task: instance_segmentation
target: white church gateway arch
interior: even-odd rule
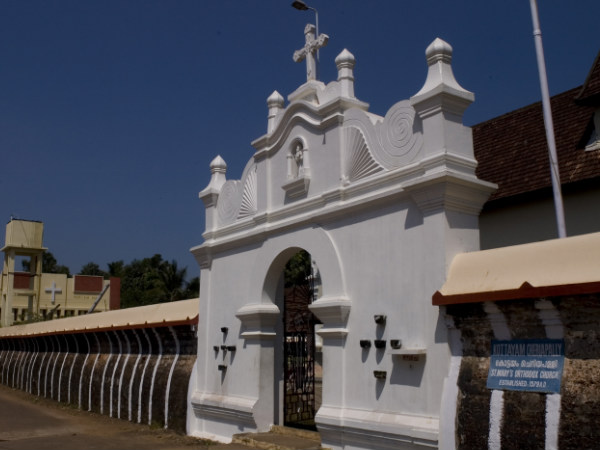
[[[273,339],[274,349],[270,343],[260,348],[260,358],[267,361],[267,365],[261,369],[261,385],[259,399],[272,399],[273,411],[268,413],[265,424],[267,428],[272,424],[285,425],[285,405],[284,356],[285,322],[283,315],[285,311],[283,285],[283,274],[286,263],[301,250],[307,251],[311,260],[319,270],[319,296],[309,307],[322,324],[319,330],[320,338],[328,342],[325,346],[327,368],[332,367],[337,379],[336,386],[345,375],[337,369],[343,365],[334,363],[342,356],[339,349],[332,351],[336,346],[329,345],[331,338],[341,340],[347,335],[346,322],[352,304],[345,293],[341,262],[332,241],[324,229],[311,227],[288,234],[272,238],[265,242],[257,254],[257,263],[253,270],[252,279],[264,280],[261,291],[248,296],[249,300],[254,298],[261,299],[260,303],[246,303],[235,314],[241,322],[241,336],[247,339],[254,337]],[[328,402],[335,389],[327,387],[323,392],[324,402]],[[255,322],[260,314],[261,318],[260,324]],[[314,378],[310,384],[314,390]],[[314,344],[313,335],[309,341]],[[266,382],[270,377],[273,382]]]
[[[268,431],[272,424],[282,424],[283,270],[287,261],[300,249],[307,251],[317,264],[323,288],[309,307],[322,324],[318,332],[323,348],[323,398],[315,420],[324,447],[347,449],[453,447],[453,428],[444,424],[455,419],[439,412],[457,410],[442,402],[457,401],[451,390],[450,352],[439,309],[431,305],[431,295],[443,284],[450,261],[458,253],[479,249],[478,214],[494,186],[476,178],[471,131],[462,124],[462,114],[475,97],[455,81],[451,66],[452,47],[438,38],[426,50],[428,73],[423,89],[409,99],[395,103],[384,117],[368,112],[368,105],[354,97],[354,56],[345,49],[335,58],[339,79],[326,85],[314,77],[314,52],[328,40],[311,35],[307,26],[307,81],[288,97],[288,105],[277,91],[268,97],[267,133],[252,143],[255,150],[239,181],[226,179],[226,162],[218,156],[211,162],[211,183],[199,194],[207,210],[203,244],[191,249],[201,268],[198,356],[190,387],[188,433],[228,442],[234,434],[251,431]]]

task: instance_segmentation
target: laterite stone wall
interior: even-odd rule
[[[600,335],[600,295],[581,295],[541,299],[527,299],[496,302],[491,305],[477,303],[446,306],[446,310],[449,320],[460,334],[462,346],[462,356],[457,384],[459,389],[457,404],[456,431],[456,447],[462,449],[489,448],[491,415],[500,415],[500,441],[498,449],[544,449],[547,435],[556,434],[556,429],[548,419],[553,414],[558,414],[558,436],[557,445],[560,450],[577,450],[598,448],[600,440]],[[490,360],[491,340],[498,337],[494,334],[501,327],[507,327],[511,339],[548,339],[548,324],[555,330],[560,329],[564,335],[565,347],[565,361],[560,393],[558,397],[559,406],[553,409],[547,402],[548,394],[532,392],[501,391],[501,402],[492,399],[492,391],[486,388]]]
[[[0,338],[0,382],[10,387],[20,389],[35,395],[74,405],[81,409],[139,423],[155,424],[182,432],[186,432],[187,391],[190,377],[197,353],[196,325],[179,325],[147,328],[136,328],[15,338]]]

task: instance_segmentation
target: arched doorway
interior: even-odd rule
[[[282,414],[281,421],[283,425],[297,428],[316,429],[315,416],[321,403],[322,393],[322,348],[319,344],[316,331],[320,324],[318,318],[310,311],[309,307],[320,295],[320,276],[315,262],[309,253],[301,249],[288,260],[283,271],[282,328],[281,334],[282,350],[282,363],[281,374],[283,378],[280,384],[282,389],[280,410]]]
[[[340,391],[343,387],[343,374],[336,375],[337,380],[329,384],[327,378],[328,366],[336,368],[341,366],[341,343],[346,333],[346,323],[351,307],[345,288],[342,265],[338,253],[327,232],[319,228],[308,228],[296,231],[291,235],[276,236],[264,242],[256,258],[249,280],[264,280],[255,286],[257,290],[249,290],[249,298],[261,298],[260,303],[249,303],[238,309],[236,316],[241,322],[242,335],[248,348],[257,348],[256,361],[260,366],[247,368],[248,379],[256,383],[258,399],[253,406],[253,419],[261,431],[268,431],[273,424],[302,427],[306,424],[293,424],[285,418],[285,382],[284,351],[285,265],[298,251],[305,250],[310,254],[313,267],[316,294],[309,308],[324,324],[315,326],[319,331],[318,335],[312,331],[315,344],[315,399],[312,422],[319,419],[321,396],[325,405],[340,397]]]

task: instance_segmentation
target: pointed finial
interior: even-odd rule
[[[338,80],[341,86],[341,95],[345,97],[354,98],[354,79],[353,70],[356,61],[354,55],[345,48],[336,58],[335,61],[338,71]]]
[[[439,38],[437,38],[426,48],[426,56],[427,62],[429,66],[438,62],[438,61],[442,61],[448,64],[452,63],[451,62],[453,49],[450,44]]]
[[[278,91],[274,91],[267,99],[268,113],[268,123],[267,132],[270,133],[275,129],[277,122],[276,118],[279,112],[283,109],[284,105],[284,99]]]
[[[460,86],[454,77],[451,64],[452,58],[452,46],[438,37],[426,49],[426,56],[428,67],[428,73],[425,83],[419,92],[411,98],[411,103],[422,118],[424,114],[434,113],[442,109],[462,117],[463,112],[474,100],[474,94],[466,90]]]
[[[219,155],[213,159],[210,164],[210,169],[212,174],[219,173],[226,173],[227,165],[223,158]]]

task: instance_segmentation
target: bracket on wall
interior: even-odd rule
[[[373,370],[374,377],[378,379],[385,379],[387,376],[387,372],[385,371],[381,371],[375,370],[374,372]]]
[[[374,319],[376,324],[380,325],[384,325],[386,324],[387,316],[385,315],[374,315]]]
[[[391,349],[386,352],[394,357],[401,356],[403,360],[412,361],[418,361],[421,357],[425,357],[427,352],[425,347],[413,347],[411,348],[405,348]]]
[[[390,340],[390,345],[392,349],[400,349],[402,346],[402,341],[399,339],[394,339]]]
[[[385,349],[386,345],[386,340],[374,340],[374,344],[377,349]]]

